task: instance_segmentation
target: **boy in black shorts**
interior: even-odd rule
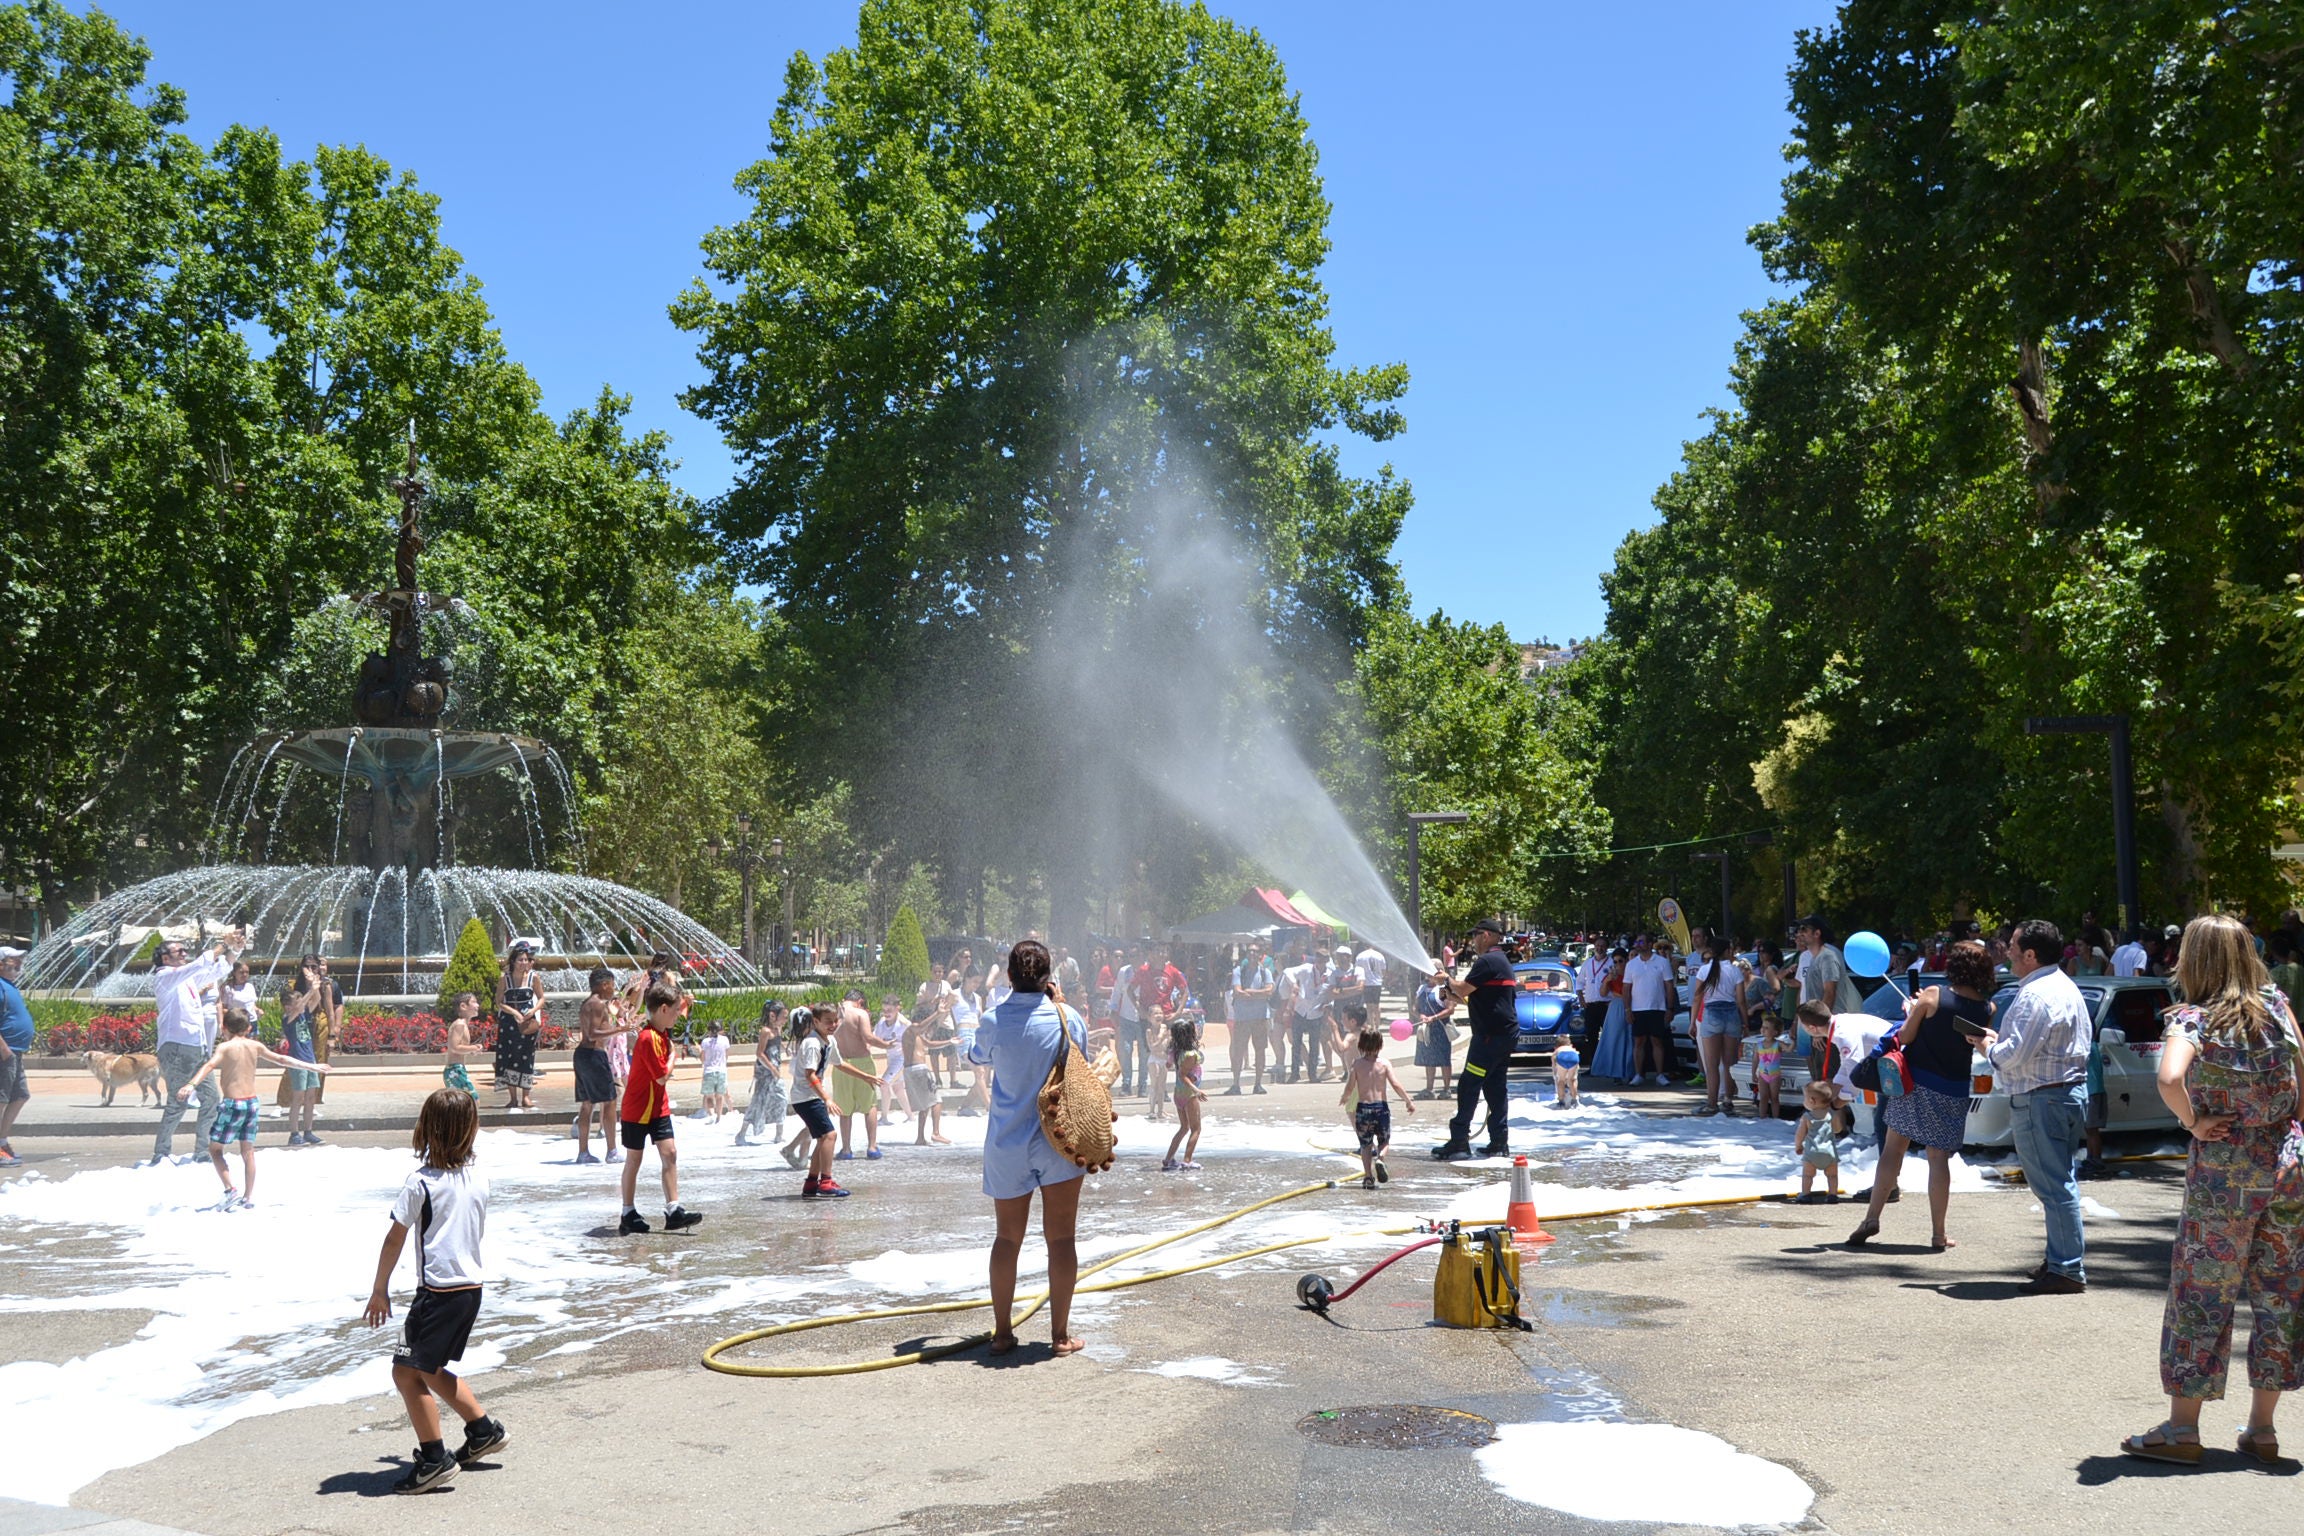
[[[670,1026],[680,1018],[683,998],[676,980],[666,976],[651,982],[644,995],[647,1016],[635,1042],[621,1109],[620,1137],[625,1159],[621,1180],[623,1210],[618,1232],[627,1236],[651,1230],[634,1205],[642,1153],[651,1140],[656,1144],[665,1201],[664,1222],[667,1232],[697,1226],[703,1215],[685,1209],[678,1200],[675,1131],[668,1088],[671,1054]]]
[[[390,1319],[389,1283],[410,1232],[417,1236],[418,1289],[403,1322],[400,1346],[393,1356],[393,1377],[420,1440],[409,1473],[394,1485],[395,1494],[421,1493],[450,1482],[459,1470],[506,1446],[509,1436],[501,1424],[485,1414],[467,1384],[448,1368],[463,1354],[482,1299],[481,1244],[489,1192],[486,1175],[471,1165],[478,1123],[477,1104],[469,1093],[446,1087],[433,1092],[421,1108],[412,1141],[424,1164],[408,1177],[396,1199],[364,1319],[372,1327]],[[465,1441],[452,1458],[445,1450],[436,1397],[454,1409],[465,1424]]]

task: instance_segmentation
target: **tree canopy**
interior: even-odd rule
[[[1627,539],[1607,580],[1608,629],[1573,683],[1603,721],[1601,795],[1623,827],[1667,838],[1776,826],[1816,898],[1871,921],[1921,923],[1959,911],[2113,908],[2108,770],[2103,739],[2025,736],[2026,716],[2126,713],[2133,720],[2147,910],[2162,915],[2216,900],[2273,908],[2287,889],[2271,850],[2295,821],[2304,519],[2296,486],[2304,226],[2304,102],[2296,92],[2304,26],[2294,7],[2159,0],[2110,10],[1968,0],[1850,0],[1831,29],[1802,35],[1790,81],[1797,129],[1781,215],[1753,239],[1789,296],[1749,318],[1732,377],[1735,397],[1656,499],[1662,523]],[[1661,869],[1618,865],[1606,879],[1653,888]]]

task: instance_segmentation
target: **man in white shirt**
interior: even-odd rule
[[[1384,954],[1371,944],[1360,951],[1356,957],[1355,964],[1363,989],[1363,999],[1372,1012],[1379,1007],[1387,972],[1387,963]]]
[[[1314,951],[1306,950],[1284,974],[1290,1003],[1289,1034],[1289,1062],[1286,1080],[1292,1083],[1308,1077],[1313,1081],[1321,1081],[1319,1036],[1325,1032],[1324,1014],[1329,1000],[1325,969]]]
[[[2087,1064],[2093,1042],[2093,1022],[2087,1001],[2060,965],[2065,941],[2055,924],[2035,918],[2018,926],[2009,946],[2009,964],[2019,983],[2017,993],[1979,1042],[2000,1088],[2009,1095],[2013,1141],[2029,1187],[2045,1212],[2046,1260],[2022,1289],[2025,1294],[2076,1294],[2086,1290],[2084,1231],[2074,1160],[2084,1140],[2087,1114]]]
[[[1135,977],[1138,966],[1132,963],[1121,965],[1116,971],[1114,987],[1109,1002],[1116,1029],[1116,1048],[1122,1070],[1121,1094],[1134,1093],[1135,1068],[1140,1062],[1148,1073],[1149,1065],[1143,1025],[1136,995]]]
[[[218,1022],[217,1010],[205,1004],[201,993],[227,979],[244,945],[244,937],[237,931],[218,940],[204,959],[189,963],[187,947],[180,941],[167,940],[156,954],[153,987],[158,1009],[156,1024],[157,1054],[165,1081],[160,1122],[149,1167],[169,1161],[175,1132],[186,1109],[177,1092],[196,1078],[214,1048]],[[214,1075],[201,1080],[197,1088],[196,1151],[185,1162],[200,1162],[207,1157],[209,1134],[220,1102]]]
[[[1648,1059],[1655,1062],[1654,1081],[1660,1086],[1666,1084],[1672,1063],[1672,1040],[1669,1026],[1673,1001],[1673,962],[1656,951],[1651,936],[1643,932],[1635,939],[1633,956],[1626,962],[1624,973],[1634,1050],[1632,1086],[1641,1083]]]
[[[2124,943],[2112,952],[2110,959],[2113,976],[2130,977],[2143,974],[2150,958],[2141,940],[2141,929],[2131,928]]]
[[[1576,982],[1582,1010],[1582,1049],[1587,1064],[1595,1057],[1601,1032],[1605,1023],[1610,997],[1608,986],[1611,968],[1606,945],[1596,940],[1587,950],[1576,971]]]

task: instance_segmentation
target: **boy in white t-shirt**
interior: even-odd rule
[[[393,1356],[393,1377],[420,1441],[409,1473],[394,1485],[395,1494],[421,1493],[451,1482],[459,1470],[504,1447],[509,1437],[503,1426],[486,1414],[464,1381],[448,1368],[463,1355],[482,1300],[481,1246],[489,1191],[487,1176],[471,1165],[479,1118],[474,1097],[457,1089],[435,1089],[420,1110],[412,1141],[424,1164],[409,1176],[396,1198],[364,1319],[378,1327],[391,1318],[390,1281],[410,1232],[416,1233],[418,1289],[403,1321],[400,1346]],[[452,1457],[445,1449],[436,1397],[455,1410],[465,1425],[465,1442]]]

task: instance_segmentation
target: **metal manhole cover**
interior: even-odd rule
[[[1496,1439],[1493,1422],[1473,1413],[1421,1405],[1389,1404],[1313,1411],[1298,1421],[1297,1430],[1319,1443],[1347,1447],[1401,1450],[1480,1447]]]

